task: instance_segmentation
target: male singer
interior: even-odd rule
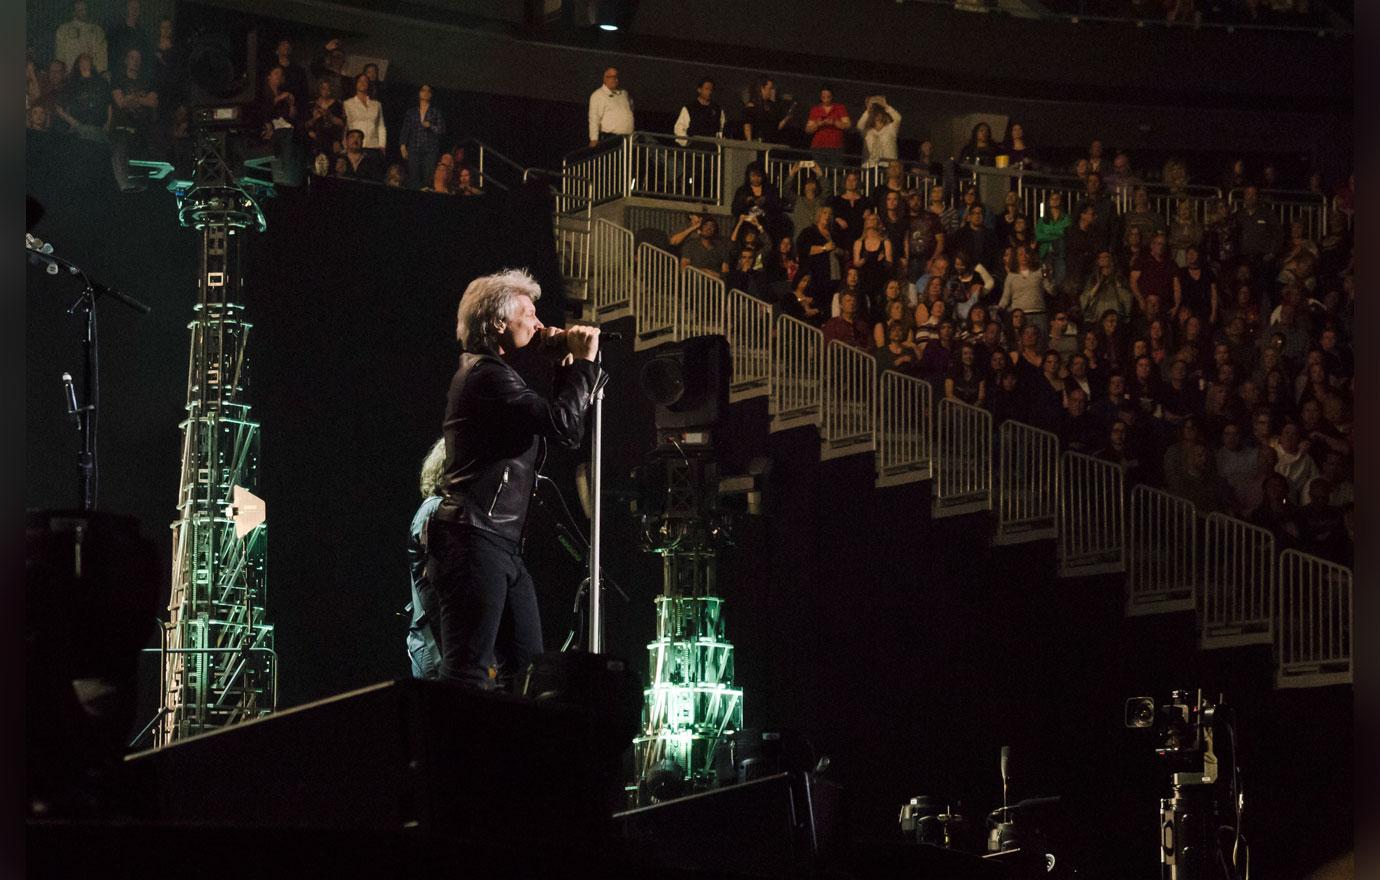
[[[595,362],[599,341],[599,328],[576,326],[564,331],[542,326],[533,306],[542,291],[524,270],[508,270],[472,281],[462,296],[457,314],[457,337],[464,351],[449,389],[443,427],[446,450],[441,502],[428,527],[427,547],[434,566],[442,657],[440,677],[485,690],[495,687],[500,656],[508,676],[519,677],[542,648],[541,627],[533,582],[522,559],[525,522],[548,439],[573,449],[581,442],[585,415],[604,373]],[[559,358],[551,401],[533,391],[504,359],[530,344]]]

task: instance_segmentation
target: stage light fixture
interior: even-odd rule
[[[637,6],[636,0],[590,0],[589,8],[590,22],[601,30],[608,32],[626,31],[630,27],[632,19],[636,12]]]

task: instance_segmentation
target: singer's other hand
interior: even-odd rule
[[[567,329],[563,335],[569,352],[575,359],[595,360],[599,346],[599,328],[594,326],[575,325]]]

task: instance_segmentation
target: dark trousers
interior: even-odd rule
[[[428,545],[434,568],[434,585],[439,606],[438,640],[441,651],[440,678],[482,689],[492,689],[497,684],[490,670],[502,664],[504,677],[519,680],[534,657],[542,652],[541,626],[533,582],[516,547],[498,537],[481,531],[433,519],[428,528]]]
[[[439,152],[438,148],[425,149],[415,148],[409,150],[408,161],[408,184],[413,188],[432,186],[435,167],[439,159]]]

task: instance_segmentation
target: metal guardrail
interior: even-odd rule
[[[729,343],[732,367],[732,378],[730,388],[730,401],[734,402],[768,394],[772,365],[772,310],[770,304],[739,290],[729,290],[726,338]]]
[[[562,163],[563,177],[579,177],[590,181],[589,193],[591,204],[598,205],[627,196],[627,158],[628,146],[626,138],[616,141],[578,150],[566,156]],[[579,192],[566,194],[566,198],[574,198]],[[567,210],[563,202],[559,210]]]
[[[590,234],[590,253],[589,299],[593,304],[593,320],[602,323],[628,316],[632,313],[632,302],[637,285],[634,259],[636,252],[635,238],[631,231],[601,218],[593,221]]]
[[[877,360],[872,354],[833,339],[827,346],[825,354],[823,409],[821,428],[821,461],[875,450],[877,394]]]
[[[1260,202],[1274,212],[1284,226],[1287,240],[1288,227],[1294,220],[1303,223],[1305,236],[1315,242],[1328,233],[1328,202],[1323,194],[1301,190],[1259,190]],[[1233,209],[1237,208],[1243,200],[1243,190],[1234,188],[1228,195],[1228,202]]]
[[[824,336],[819,329],[783,313],[776,318],[769,392],[769,408],[772,418],[770,430],[776,432],[806,425],[819,425],[821,417],[824,359]]]
[[[997,503],[996,531],[992,542],[998,546],[1054,538],[1058,531],[1059,476],[1059,441],[1057,435],[1013,420],[1006,420],[998,429]]]
[[[1127,588],[1126,615],[1132,616],[1193,610],[1196,606],[1198,573],[1197,556],[1197,523],[1199,518],[1192,502],[1160,490],[1137,484],[1131,491],[1129,525],[1127,536]]]
[[[939,401],[937,421],[936,471],[932,501],[932,516],[936,518],[952,516],[992,509],[992,415],[987,410],[956,400],[946,398]]]
[[[1346,567],[1294,550],[1287,550],[1280,556],[1278,574],[1276,661],[1275,687],[1306,687],[1353,683],[1354,621],[1353,573]]]
[[[1124,472],[1119,465],[1079,453],[1067,451],[1062,455],[1059,533],[1059,573],[1061,577],[1070,577],[1121,572],[1125,570],[1126,524],[1124,506]]]
[[[636,249],[636,283],[633,291],[632,308],[636,324],[634,348],[639,351],[676,340],[677,327],[680,316],[680,261],[675,255],[644,242]]]
[[[876,436],[878,477],[875,484],[878,488],[932,479],[934,472],[934,442],[935,430],[932,386],[926,381],[887,369],[881,373]]]
[[[630,196],[718,204],[722,196],[722,142],[712,138],[691,138],[681,139],[665,135],[641,133],[625,141],[628,157],[626,194]],[[687,141],[687,145],[679,144],[680,139]]]
[[[1273,609],[1276,550],[1274,537],[1269,531],[1225,515],[1214,513],[1208,516],[1205,524],[1200,646],[1205,649],[1269,643],[1273,642]]]
[[[681,306],[677,326],[677,339],[685,339],[693,336],[718,334],[726,336],[728,304],[728,296],[723,280],[698,268],[690,267],[682,270],[679,281]]]

